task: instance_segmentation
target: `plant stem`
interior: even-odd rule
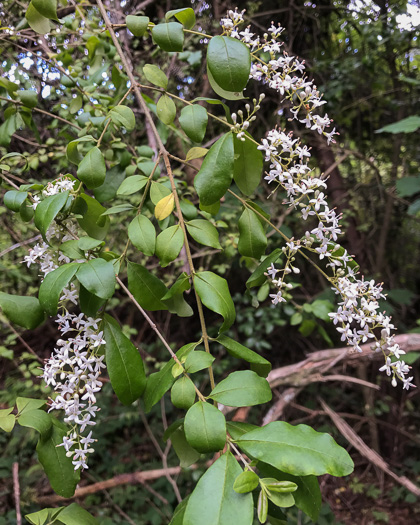
[[[113,29],[102,0],[96,0],[106,26],[110,34],[112,40],[121,59],[124,68],[129,79],[138,103],[144,113],[158,144],[160,152],[163,158],[171,186],[174,197],[179,224],[184,234],[184,244],[191,276],[194,276],[195,270],[188,241],[187,233],[178,197],[174,178],[170,164],[168,153],[163,143],[157,130],[149,109],[143,97],[139,86],[133,73],[133,69],[130,65],[122,49]],[[194,287],[195,294],[200,321],[204,345],[206,352],[210,353],[209,344],[202,303]],[[211,367],[209,369],[209,376],[212,390],[215,385],[213,371]]]

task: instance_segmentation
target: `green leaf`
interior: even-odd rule
[[[35,225],[41,233],[44,238],[49,227],[54,219],[65,205],[69,196],[69,190],[58,194],[49,196],[40,202],[35,210],[34,219]]]
[[[192,8],[180,8],[182,9],[177,9],[169,11],[165,14],[165,20],[169,20],[171,17],[175,17],[179,22],[181,22],[186,29],[192,29],[196,23],[196,19],[194,11]]]
[[[117,205],[105,210],[101,215],[102,217],[115,214],[122,213],[128,211],[134,210],[134,206],[128,203],[123,203],[125,204],[121,204]]]
[[[216,36],[210,40],[207,51],[207,63],[214,79],[222,89],[232,92],[238,92],[243,90],[246,86],[248,82],[251,64],[251,60],[249,48],[243,43],[236,39],[226,36]]]
[[[80,142],[96,142],[96,140],[93,136],[89,135],[85,135],[74,140],[68,143],[66,151],[66,154],[69,161],[77,165],[79,164],[83,157],[79,153],[77,148]]]
[[[108,170],[106,172],[104,183],[100,186],[94,189],[94,194],[95,198],[100,202],[104,202],[112,200],[116,195],[120,187],[124,183],[125,177],[125,171],[120,164],[115,166]]]
[[[108,217],[101,217],[102,213],[106,210],[97,200],[83,193],[76,201],[73,211],[77,213],[78,206],[79,202],[82,208],[81,212],[82,218],[78,218],[78,222],[82,229],[91,237],[101,240],[105,238],[109,228],[110,222]]]
[[[57,508],[46,508],[40,511],[25,515],[25,518],[28,520],[30,524],[37,525],[45,525],[50,523],[57,524],[56,518],[65,507],[59,507]]]
[[[237,443],[248,455],[266,462],[282,471],[299,476],[330,474],[334,476],[347,476],[353,471],[354,465],[348,453],[334,441],[330,435],[317,432],[307,425],[292,426],[284,422],[273,422],[261,428],[250,432],[240,438]]]
[[[239,494],[234,491],[233,487],[235,480],[242,471],[237,461],[230,452],[226,452],[210,467],[200,479],[196,487],[189,498],[182,525],[251,525],[253,521],[253,502],[251,494]]]
[[[167,292],[162,298],[163,301],[167,300],[177,295],[181,294],[185,291],[190,289],[191,286],[190,279],[186,272],[182,272],[181,274],[175,282]]]
[[[150,64],[146,64],[143,68],[143,72],[147,80],[151,83],[166,90],[168,83],[168,79],[164,72],[158,67],[154,65]]]
[[[148,178],[142,175],[135,175],[126,178],[119,187],[117,191],[117,195],[131,195],[142,189],[147,184]]]
[[[42,435],[46,437],[52,427],[52,419],[45,411],[37,409],[25,411],[17,418],[19,425],[30,428],[34,429]]]
[[[249,470],[241,473],[236,479],[233,486],[234,491],[240,494],[251,492],[258,487],[259,483],[259,476],[253,471]]]
[[[16,422],[16,418],[15,415],[11,414],[13,407],[10,407],[12,408],[0,410],[0,428],[6,432],[8,432],[8,433],[12,431],[14,427]]]
[[[163,94],[158,100],[156,108],[158,117],[164,124],[169,125],[174,121],[176,114],[176,108],[175,104],[172,99],[172,98],[165,94]]]
[[[22,205],[25,201],[27,197],[28,193],[26,192],[12,190],[4,193],[4,205],[9,209],[15,212],[19,212]]]
[[[186,439],[183,427],[179,427],[173,432],[170,437],[171,442],[176,454],[180,461],[181,468],[187,468],[197,461],[200,457],[200,453],[190,446]]]
[[[394,123],[390,124],[375,131],[375,133],[383,133],[383,132],[395,134],[402,133],[412,133],[416,131],[420,128],[420,116],[414,115],[411,116]]]
[[[282,254],[282,249],[276,249],[270,254],[261,262],[257,268],[251,275],[248,279],[246,283],[247,288],[249,289],[256,286],[261,286],[267,279],[265,274],[272,263],[276,262]]]
[[[316,476],[295,476],[282,472],[268,464],[261,462],[258,463],[258,468],[263,475],[273,477],[280,481],[291,481],[297,485],[297,489],[293,494],[296,506],[304,512],[315,522],[317,522],[322,503],[322,499],[318,481]]]
[[[144,404],[146,413],[150,411],[152,407],[156,404],[171,387],[175,380],[172,374],[172,370],[174,363],[174,359],[169,360],[160,371],[152,374],[148,377],[144,394]],[[185,358],[200,342],[196,342],[194,343],[189,343],[180,348],[176,353],[179,360]]]
[[[232,373],[225,379],[218,383],[209,396],[212,399],[225,405],[238,407],[247,406],[252,406],[265,403],[272,399],[272,393],[269,384],[266,379],[261,377],[253,371],[238,371]]]
[[[207,154],[209,150],[207,148],[197,147],[193,147],[187,152],[186,159],[184,160],[188,161],[196,159],[201,158]]]
[[[33,108],[37,106],[38,102],[38,96],[36,91],[32,90],[19,90],[17,93],[19,99],[23,104],[26,107]]]
[[[98,312],[103,305],[105,300],[100,298],[93,294],[88,291],[84,286],[80,284],[79,289],[79,303],[80,309],[86,316],[96,318]]]
[[[218,336],[217,341],[227,350],[229,354],[236,358],[245,360],[251,364],[251,369],[262,377],[267,377],[272,368],[271,363],[257,353],[253,351],[236,341],[222,334]]]
[[[99,258],[95,258],[80,264],[76,274],[76,277],[81,284],[90,292],[100,298],[105,299],[111,298],[114,294],[116,282],[115,273],[112,263]]]
[[[82,107],[83,103],[83,99],[81,95],[79,93],[76,97],[72,98],[72,99],[69,106],[69,111],[72,115],[77,113]]]
[[[268,500],[267,495],[265,491],[261,490],[261,491],[258,498],[257,509],[257,513],[258,519],[261,523],[265,523],[267,519],[268,507]]]
[[[420,176],[411,176],[409,177],[405,177],[396,181],[396,185],[397,191],[400,197],[406,197],[411,196],[419,192],[420,192]]]
[[[88,512],[77,504],[73,503],[66,507],[60,512],[57,517],[60,523],[62,523],[65,525],[98,525],[98,521]]]
[[[152,29],[152,33],[153,39],[158,46],[164,51],[169,52],[178,52],[183,50],[184,39],[184,35],[183,26],[176,22],[169,22],[156,25]]]
[[[104,338],[106,342],[105,349],[106,362],[111,384],[119,400],[125,405],[129,405],[139,398],[142,394],[146,385],[146,379],[143,362],[140,355],[139,351],[123,333],[118,325],[110,316],[106,315],[104,327]]]
[[[194,404],[196,393],[192,380],[189,377],[183,376],[176,381],[172,387],[171,392],[171,400],[173,405],[177,408],[187,410]]]
[[[420,199],[417,199],[408,207],[407,212],[409,215],[416,216],[420,210]]]
[[[159,259],[162,267],[166,267],[171,262],[178,256],[182,248],[184,241],[184,237],[183,232],[179,225],[174,225],[164,230],[157,236],[156,243],[156,248],[155,252]]]
[[[51,29],[51,25],[48,18],[45,17],[34,7],[33,2],[30,2],[26,11],[25,16],[26,20],[28,21],[29,25],[36,33],[41,34],[45,34],[49,33]]]
[[[20,415],[28,411],[30,411],[44,407],[46,404],[46,400],[28,398],[22,397],[18,397],[16,400],[17,410]]]
[[[69,263],[61,266],[46,275],[39,289],[39,300],[42,307],[48,315],[55,316],[57,312],[59,300],[63,290],[69,283],[76,273],[80,265],[79,263]]]
[[[193,278],[195,288],[201,300],[205,306],[214,312],[219,314],[225,319],[219,331],[220,333],[227,330],[233,323],[236,316],[235,309],[229,290],[227,281],[223,278],[209,271],[202,272],[197,272]]]
[[[217,229],[207,220],[200,219],[196,219],[186,223],[186,227],[188,232],[195,241],[206,246],[212,247],[218,249],[222,249],[222,248],[219,242],[219,237]]]
[[[83,252],[95,249],[99,246],[104,244],[104,242],[100,240],[87,236],[83,236],[76,242],[78,242],[78,246]]]
[[[175,510],[172,518],[169,524],[170,525],[183,525],[183,520],[185,512],[186,506],[188,502],[189,497],[187,497],[179,503]]]
[[[39,460],[45,472],[54,491],[59,495],[65,498],[69,498],[73,496],[76,486],[80,479],[80,470],[75,471],[71,458],[66,456],[66,452],[63,446],[57,446],[62,444],[63,438],[68,432],[52,419],[53,425],[50,433],[45,436],[41,435],[36,448]]]
[[[162,302],[162,298],[167,293],[167,289],[163,282],[150,272],[144,267],[138,264],[128,262],[127,268],[128,282],[128,288],[142,308],[150,311],[167,310],[167,306]]]
[[[245,139],[245,142],[236,138],[234,141],[234,151],[235,155],[234,166],[234,172],[233,176],[236,184],[242,193],[250,197],[260,183],[263,169],[263,156],[257,145],[250,140]],[[246,137],[251,137],[247,132]]]
[[[256,425],[242,422],[232,421],[227,421],[227,429],[229,433],[234,440],[238,440],[241,437],[246,433],[259,428],[261,428]]]
[[[290,493],[281,493],[275,492],[270,490],[270,491],[267,495],[270,501],[272,501],[276,506],[284,508],[292,507],[295,503],[294,496]]]
[[[150,189],[150,198],[153,204],[156,206],[159,201],[163,198],[171,194],[172,192],[170,188],[163,183],[157,183],[159,182],[152,181]]]
[[[205,402],[199,401],[192,406],[188,411],[185,417],[184,428],[186,438],[189,444],[200,453],[216,452],[224,448],[226,441],[226,422],[223,413],[214,406]]]
[[[135,117],[133,111],[128,107],[124,105],[118,105],[113,108],[109,113],[109,117],[110,117],[113,123],[119,127],[124,127],[128,131],[133,131],[135,127]]]
[[[77,174],[78,178],[90,189],[96,188],[100,186],[104,183],[106,172],[105,160],[100,150],[95,146],[89,150],[80,163],[78,167]]]
[[[40,14],[49,19],[58,20],[57,15],[57,0],[32,0],[33,5]]]
[[[129,238],[135,247],[147,256],[151,256],[155,253],[156,237],[156,233],[155,228],[150,220],[143,215],[137,215],[131,222],[128,228],[128,234]]]
[[[12,295],[0,292],[0,306],[4,314],[11,322],[29,330],[33,330],[45,321],[45,315],[38,299],[34,297]]]
[[[233,92],[227,91],[221,88],[214,79],[212,74],[207,64],[207,76],[211,87],[216,94],[220,97],[227,100],[238,101],[242,100],[245,98],[242,91],[237,92],[237,91]]]
[[[191,374],[210,367],[215,359],[212,355],[207,352],[203,351],[194,351],[189,354],[185,362],[185,371]]]
[[[150,20],[149,17],[144,16],[140,16],[128,15],[126,18],[126,23],[128,28],[133,35],[137,37],[142,37],[146,33],[148,25]]]
[[[73,260],[76,259],[84,259],[85,255],[82,250],[78,247],[78,240],[74,239],[72,239],[61,244],[59,248],[62,253],[68,257]]]
[[[196,104],[186,106],[182,110],[179,118],[179,122],[183,130],[190,139],[195,142],[201,142],[205,135],[207,126],[208,118],[207,110],[203,106]]]
[[[258,259],[264,254],[267,244],[267,238],[265,234],[264,229],[257,215],[248,208],[245,208],[240,218],[238,223],[240,235],[238,245],[238,250],[241,255]]]
[[[231,183],[233,175],[233,159],[234,157],[232,132],[224,135],[211,147],[204,160],[201,168],[194,180],[194,185],[202,204],[206,206],[213,204],[220,200],[225,194]]]

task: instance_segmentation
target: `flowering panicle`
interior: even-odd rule
[[[99,379],[102,369],[105,368],[104,357],[99,351],[101,345],[105,344],[100,326],[101,320],[87,317],[82,313],[78,315],[69,312],[66,306],[69,302],[77,305],[78,291],[72,282],[68,287],[63,289],[59,305],[59,313],[56,320],[62,337],[58,340],[51,356],[45,363],[43,370],[43,378],[46,384],[53,387],[57,395],[50,403],[50,410],[64,410],[64,421],[71,425],[71,429],[58,446],[64,446],[67,455],[71,457],[75,470],[79,468],[87,468],[87,456],[94,451],[91,444],[95,441],[89,428],[95,425],[95,416],[99,409],[96,405],[96,395],[101,389],[102,383]],[[63,264],[69,263],[70,259],[58,249],[53,249],[45,241],[35,245],[24,259],[28,267],[38,263],[43,277]],[[70,219],[65,219],[58,224],[54,220],[46,232],[46,240],[60,243],[77,238],[77,225]],[[39,196],[33,196],[35,208],[44,196],[45,197],[73,189],[74,181],[61,178],[48,184]],[[75,262],[85,262],[85,257]]]
[[[267,274],[279,291],[269,295],[274,305],[286,301],[285,292],[293,286],[285,282],[286,274],[300,271],[294,265],[295,253],[303,248],[316,254],[320,260],[325,259],[327,267],[331,268],[332,275],[329,279],[340,298],[338,311],[329,314],[341,335],[341,339],[361,353],[361,344],[371,341],[374,349],[383,352],[386,364],[379,369],[392,377],[392,384],[396,386],[398,377],[406,390],[415,385],[411,383],[413,377],[407,377],[410,367],[399,357],[405,353],[395,341],[391,331],[394,327],[389,316],[379,312],[379,299],[384,298],[381,285],[357,277],[356,266],[350,255],[337,243],[338,237],[342,232],[339,223],[341,216],[329,207],[325,193],[327,186],[324,178],[320,177],[308,164],[311,155],[310,149],[291,133],[276,128],[269,131],[258,148],[265,154],[265,161],[270,163],[270,168],[265,177],[268,183],[286,192],[288,205],[300,210],[303,221],[313,218],[318,222],[316,227],[306,231],[303,237],[297,240],[291,239],[282,250],[287,259],[282,270],[272,264],[267,270]],[[252,59],[250,77],[267,85],[289,100],[292,118],[326,137],[328,144],[335,142],[336,130],[327,131],[333,121],[326,115],[320,116],[316,110],[326,103],[315,84],[305,76],[304,62],[283,52],[280,56],[282,44],[278,39],[284,29],[272,23],[262,39],[248,28],[240,32],[239,25],[244,22],[243,12],[230,11],[221,22],[225,34],[240,40],[250,48]],[[271,54],[268,64],[257,56],[260,51]],[[245,139],[242,128],[240,133],[238,138]]]

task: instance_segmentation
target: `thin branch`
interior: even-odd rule
[[[14,462],[12,467],[13,481],[14,494],[16,514],[16,525],[22,525],[22,518],[20,506],[20,495],[19,472],[19,462]]]

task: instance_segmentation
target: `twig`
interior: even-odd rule
[[[29,244],[38,240],[41,238],[41,235],[39,234],[25,241],[20,242],[16,243],[0,252],[0,258],[12,251],[25,245]]]
[[[14,494],[16,513],[16,525],[22,525],[22,518],[20,506],[20,495],[19,472],[19,463],[14,461],[12,468],[13,480]]]

